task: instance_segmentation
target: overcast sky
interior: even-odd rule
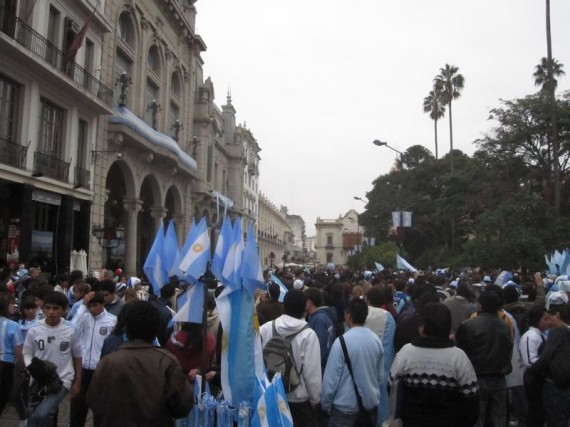
[[[291,213],[302,215],[307,225],[307,235],[314,235],[316,218],[333,219],[353,208],[362,213],[365,205],[352,197],[364,197],[376,177],[389,172],[396,155],[392,150],[372,145],[373,139],[381,139],[401,151],[419,143],[434,153],[433,121],[422,110],[423,99],[432,88],[434,77],[446,63],[457,66],[465,79],[465,86],[460,99],[453,103],[454,147],[471,155],[476,149],[474,141],[492,129],[494,122],[488,120],[490,109],[500,105],[499,99],[509,100],[536,92],[532,76],[535,66],[546,53],[545,0],[288,0],[200,0],[195,4],[198,11],[196,27],[209,49],[203,54],[205,76],[211,76],[216,89],[216,103],[223,106],[229,86],[238,123],[246,123],[261,147],[260,188],[277,206],[286,205]],[[553,56],[565,65],[568,75],[559,81],[559,91],[570,89],[570,0],[551,0]],[[447,116],[439,122],[439,156],[450,150]]]

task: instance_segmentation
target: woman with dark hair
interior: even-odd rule
[[[183,322],[180,331],[173,333],[165,346],[177,359],[181,364],[183,372],[188,375],[190,380],[194,380],[195,375],[200,374],[202,365],[203,334],[202,325],[197,323]],[[211,366],[214,360],[216,349],[216,340],[212,335],[207,334],[206,350],[207,354],[207,367]]]
[[[400,416],[404,427],[424,426],[457,427],[473,426],[479,415],[479,403],[477,379],[473,366],[464,351],[456,347],[449,337],[452,319],[450,310],[442,303],[430,302],[423,306],[419,318],[419,336],[412,339],[411,343],[405,345],[396,356],[390,372],[391,382],[400,380],[403,384],[399,390],[403,389],[402,404]]]

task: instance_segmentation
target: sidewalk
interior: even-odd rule
[[[16,412],[14,408],[9,404],[5,409],[0,420],[0,426],[5,427],[19,427],[20,421]],[[59,408],[58,422],[57,427],[69,427],[69,420],[70,400],[68,395],[62,402]],[[89,411],[86,422],[85,427],[93,427],[92,419],[92,415],[91,411]]]

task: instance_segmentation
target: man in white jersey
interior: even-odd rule
[[[62,318],[69,302],[66,296],[56,291],[51,291],[44,296],[44,310],[45,318],[29,329],[24,345],[24,361],[26,366],[30,365],[33,357],[56,364],[56,371],[63,385],[60,391],[46,396],[30,416],[28,427],[44,427],[53,426],[56,411],[60,403],[69,391],[71,397],[77,395],[80,390],[82,367],[82,347],[78,331],[72,323]]]

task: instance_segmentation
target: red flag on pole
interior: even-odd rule
[[[65,59],[66,63],[73,62],[77,52],[81,47],[89,26],[90,22],[94,16],[99,3],[98,1],[97,3],[88,19],[86,21],[80,31],[76,34],[67,50],[65,55]]]

